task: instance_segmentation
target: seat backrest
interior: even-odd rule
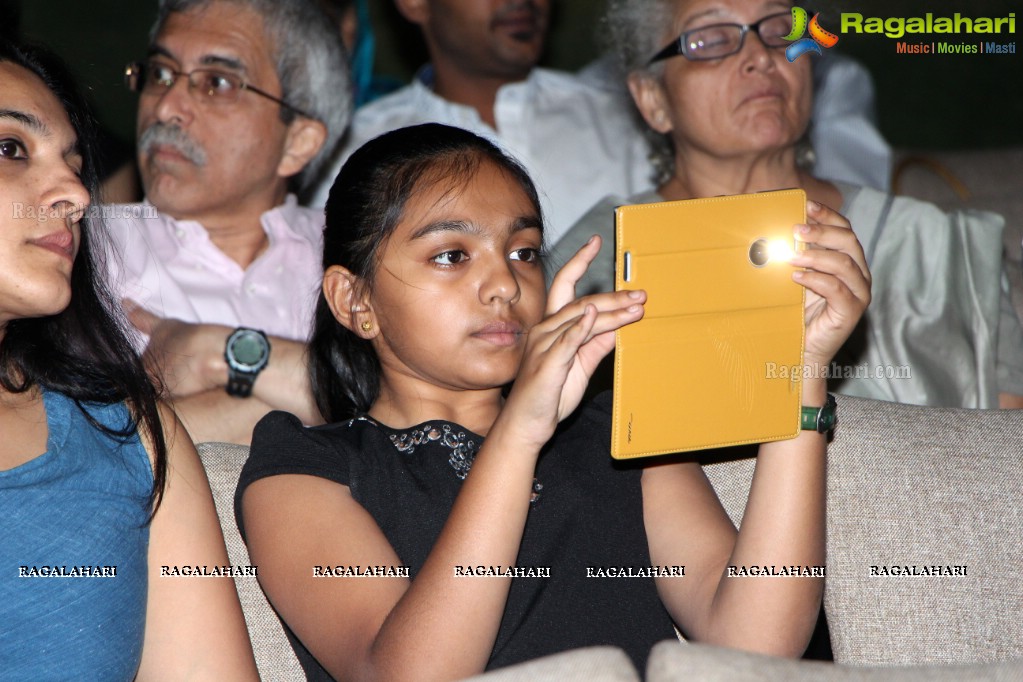
[[[862,665],[979,662],[1023,658],[1023,581],[1019,580],[1023,559],[1023,411],[979,410],[922,407],[839,396],[839,424],[828,454],[827,527],[827,574],[824,599],[835,662]],[[753,459],[713,464],[704,467],[734,522],[741,520],[753,467]]]
[[[676,682],[680,680],[698,680],[702,682],[760,682],[778,680],[789,682],[1009,682],[1023,679],[1023,660],[1008,662],[961,665],[859,666],[847,666],[811,660],[795,660],[700,644],[682,647],[669,640],[655,645],[649,659],[645,678],[647,682]]]
[[[825,604],[836,662],[863,665],[975,662],[1023,658],[1023,631],[1018,622],[1023,609],[1023,587],[1018,574],[1023,562],[1023,411],[972,410],[920,407],[839,396],[840,423],[828,454],[827,574]],[[305,679],[280,624],[254,577],[237,577],[236,582],[262,678],[299,681]],[[233,565],[249,565],[248,555],[233,516],[233,494],[248,448],[220,443],[202,443],[198,448],[211,485]],[[740,523],[755,460],[742,459],[704,467],[734,522]],[[933,565],[953,575],[892,575],[897,571],[930,572]]]
[[[465,679],[463,682],[639,682],[639,675],[626,653],[622,649],[611,646],[593,646],[566,651],[498,669]]]
[[[288,641],[278,617],[268,602],[255,577],[237,576],[235,581],[255,655],[258,668],[262,679],[277,682],[303,682],[306,678]],[[234,495],[241,469],[248,455],[248,447],[224,443],[199,443],[197,448],[209,479],[232,566],[249,566],[250,560],[246,547],[240,536],[234,517]]]

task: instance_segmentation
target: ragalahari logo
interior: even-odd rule
[[[808,52],[814,52],[819,55],[823,54],[821,48],[830,48],[838,43],[838,36],[822,28],[819,23],[819,13],[815,14],[808,23],[806,10],[801,7],[792,7],[792,31],[783,39],[795,42],[786,49],[786,56],[789,62],[793,62],[799,57]],[[808,29],[810,37],[803,38]]]

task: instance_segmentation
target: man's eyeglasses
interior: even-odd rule
[[[729,23],[706,26],[687,31],[651,58],[647,65],[682,54],[689,61],[703,61],[720,59],[739,52],[742,48],[746,34],[751,30],[756,31],[762,43],[767,47],[775,48],[786,47],[792,43],[784,39],[792,32],[792,17],[790,12],[767,15],[755,23],[745,25]]]
[[[161,94],[172,88],[178,78],[183,76],[187,78],[189,92],[201,101],[216,104],[228,104],[236,102],[244,89],[268,99],[293,112],[307,118],[317,118],[246,82],[239,76],[229,72],[208,68],[199,68],[187,73],[175,70],[168,65],[155,61],[129,63],[125,70],[125,83],[129,90],[140,93]]]

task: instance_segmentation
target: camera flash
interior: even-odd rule
[[[795,252],[791,243],[784,239],[773,239],[768,242],[768,253],[770,261],[777,261],[786,262],[795,256]]]

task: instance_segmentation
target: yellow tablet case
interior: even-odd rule
[[[617,331],[611,456],[624,459],[796,437],[800,427],[804,289],[790,278],[794,268],[783,256],[800,246],[793,241],[793,226],[805,222],[805,193],[799,189],[754,194],[618,207],[616,214],[616,289],[645,289],[648,294],[644,318]]]

